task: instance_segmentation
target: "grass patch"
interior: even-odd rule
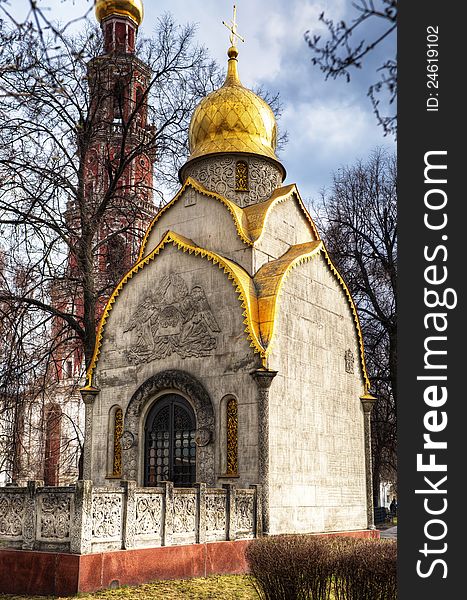
[[[143,599],[166,600],[176,600],[180,599],[197,600],[258,600],[258,596],[249,576],[239,575],[231,575],[227,576],[215,576],[204,578],[198,578],[186,580],[166,581],[157,581],[135,587],[123,587],[113,590],[105,590],[89,594],[79,594],[79,600],[139,600]],[[6,595],[0,593],[0,600],[50,600],[56,597]]]

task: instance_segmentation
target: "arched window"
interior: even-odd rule
[[[235,191],[249,191],[249,181],[248,164],[243,161],[239,161],[236,163],[235,180]]]
[[[122,453],[121,440],[123,432],[123,412],[121,408],[117,407],[114,414],[113,425],[113,450],[112,473],[112,477],[120,478],[122,474]]]
[[[190,486],[196,481],[196,446],[195,442],[196,422],[193,410],[187,401],[181,396],[177,394],[168,394],[157,401],[149,413],[146,421],[145,434],[145,466],[144,485],[149,486],[154,486],[163,481],[172,481],[175,486],[183,487]]]
[[[144,100],[144,94],[142,88],[137,88],[136,92],[135,103],[135,107],[137,111],[136,116],[136,123],[141,126],[144,126],[145,122],[145,112],[146,108]]]
[[[62,410],[58,405],[54,404],[46,408],[45,419],[45,450],[44,473],[44,482],[46,486],[56,486],[59,482],[59,470],[61,443],[61,430]]]
[[[121,122],[123,118],[124,114],[124,82],[118,79],[114,87],[113,96],[113,119]]]
[[[230,476],[234,476],[238,475],[238,404],[235,398],[232,397],[227,400],[226,421],[226,430],[227,462],[226,475]]]

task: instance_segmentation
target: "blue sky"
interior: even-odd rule
[[[387,57],[394,56],[395,36],[373,55],[364,69],[354,73],[350,84],[343,79],[325,81],[321,72],[311,64],[312,54],[304,40],[304,31],[325,32],[317,18],[322,11],[332,18],[350,20],[353,14],[351,0],[237,0],[238,22],[239,32],[247,41],[239,44],[239,70],[243,84],[248,87],[262,86],[272,92],[280,91],[285,110],[278,127],[288,130],[289,142],[279,156],[288,172],[287,183],[297,183],[305,201],[318,198],[321,189],[331,184],[333,172],[343,165],[351,164],[360,158],[365,159],[374,147],[379,145],[395,151],[394,138],[386,137],[377,125],[367,93],[368,85],[377,78],[376,70]],[[229,32],[222,24],[222,20],[231,20],[233,0],[144,0],[145,17],[141,30],[141,35],[150,36],[157,17],[166,12],[171,12],[179,23],[197,23],[197,40],[208,47],[212,57],[222,64],[226,64],[226,52],[229,45]],[[82,15],[93,4],[93,0],[38,0],[39,6],[50,9],[50,15],[63,22]],[[11,12],[20,18],[29,0],[10,0]]]

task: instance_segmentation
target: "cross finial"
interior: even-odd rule
[[[243,42],[245,42],[245,39],[238,34],[237,31],[237,22],[236,18],[237,10],[236,6],[234,3],[233,10],[233,19],[229,24],[224,21],[223,22],[223,23],[229,30],[231,32],[230,37],[231,46],[235,45],[236,38],[237,38]]]

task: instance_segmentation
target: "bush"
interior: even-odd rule
[[[397,546],[395,542],[387,540],[367,540],[358,539],[354,540],[348,540],[342,546],[337,558],[334,575],[335,575],[334,590],[336,600],[392,600],[397,598]]]
[[[262,600],[330,600],[332,590],[336,600],[395,600],[397,596],[396,569],[396,543],[388,540],[373,540],[342,537],[325,537],[301,535],[283,535],[261,538],[252,542],[247,549],[246,556],[259,595]]]

